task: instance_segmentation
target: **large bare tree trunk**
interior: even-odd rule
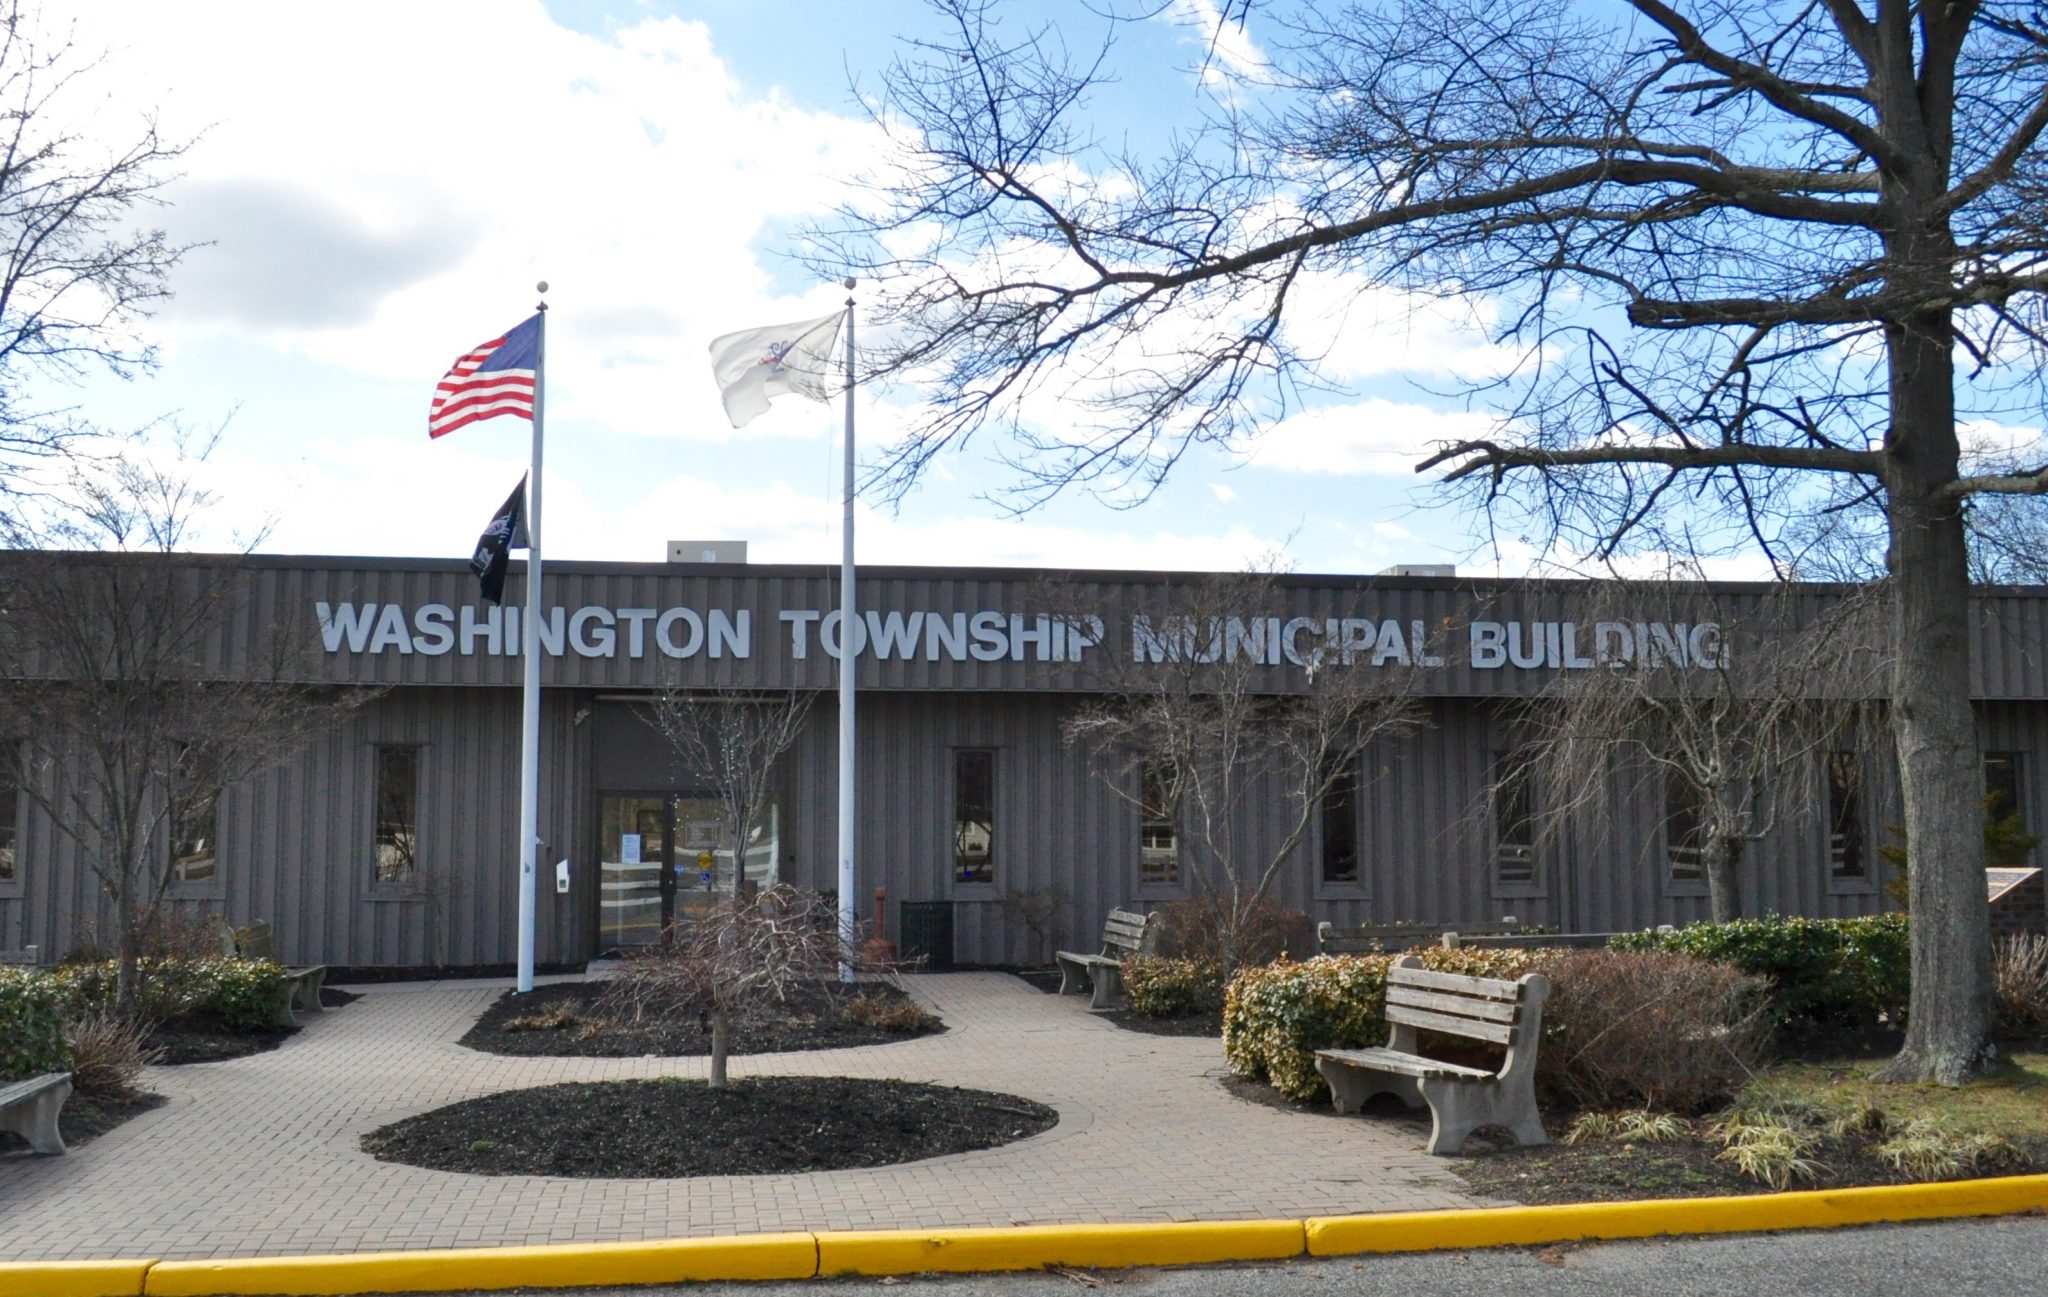
[[[1944,312],[1890,331],[1893,403],[1887,488],[1895,603],[1893,718],[1910,852],[1911,1008],[1905,1047],[1879,1074],[1885,1081],[1960,1084],[1983,1064],[1991,1020],[1991,948],[1982,825],[1980,755],[1970,696],[1969,603],[1965,531],[1958,503],[1938,493],[1957,473],[1951,330]]]

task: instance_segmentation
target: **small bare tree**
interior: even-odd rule
[[[837,970],[840,954],[836,911],[817,893],[780,885],[752,897],[723,898],[705,912],[671,926],[663,941],[634,954],[597,1001],[596,1011],[617,1022],[639,1022],[643,1017],[701,1013],[708,1018],[711,1032],[710,1087],[721,1090],[728,1085],[728,1060],[735,1033],[757,1018],[820,995]]]
[[[297,656],[281,627],[261,627],[240,661],[228,662],[230,629],[251,624],[237,555],[171,555],[212,499],[179,470],[124,456],[81,467],[68,495],[75,503],[34,535],[12,527],[10,540],[74,545],[69,551],[25,550],[0,557],[0,733],[13,741],[3,758],[15,766],[15,782],[60,833],[70,838],[113,906],[118,942],[117,1010],[129,1016],[137,1004],[138,958],[165,896],[195,858],[210,854],[219,801],[237,783],[272,765],[379,691],[315,689],[289,683]]]
[[[1094,656],[1105,693],[1082,703],[1064,724],[1066,740],[1089,751],[1111,791],[1149,817],[1168,818],[1186,839],[1181,862],[1216,934],[1225,966],[1234,968],[1245,956],[1253,927],[1280,871],[1307,836],[1324,799],[1354,775],[1362,755],[1373,743],[1407,734],[1423,720],[1409,671],[1387,660],[1375,667],[1372,651],[1300,641],[1300,665],[1252,641],[1272,628],[1261,614],[1276,597],[1273,576],[1256,573],[1207,579],[1177,589],[1166,604],[1143,616],[1149,645],[1128,655],[1109,651]],[[1248,822],[1275,797],[1286,807],[1279,835],[1254,835]]]
[[[723,836],[733,851],[735,896],[742,890],[747,850],[764,827],[762,821],[775,794],[778,761],[801,735],[815,696],[809,693],[757,694],[734,690],[690,691],[667,689],[659,697],[647,714],[649,723],[661,732],[695,777],[703,779],[720,809]]]
[[[1865,590],[1821,610],[1788,587],[1738,604],[1701,585],[1625,581],[1603,592],[1603,605],[1617,610],[1615,620],[1588,619],[1590,626],[1616,629],[1595,647],[1602,660],[1590,669],[1561,672],[1543,693],[1511,713],[1525,761],[1543,770],[1553,791],[1538,819],[1548,829],[1577,816],[1614,826],[1613,800],[1678,802],[1694,817],[1686,843],[1666,843],[1671,850],[1696,851],[1714,919],[1724,921],[1742,915],[1737,869],[1748,848],[1805,801],[1791,790],[1816,754],[1830,750],[1881,694],[1888,657],[1882,646],[1883,597]],[[1713,621],[1722,634],[1704,663],[1635,639],[1622,616],[1639,617],[1655,606],[1667,607],[1675,620]]]

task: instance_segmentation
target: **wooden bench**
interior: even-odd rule
[[[1447,937],[1517,933],[1520,925],[1515,919],[1509,919],[1440,925],[1402,924],[1340,928],[1326,921],[1317,925],[1317,953],[1326,955],[1374,953],[1392,948],[1403,949],[1441,941]]]
[[[1416,956],[1398,958],[1388,972],[1386,1016],[1392,1030],[1386,1047],[1317,1051],[1316,1067],[1330,1087],[1335,1109],[1340,1115],[1356,1112],[1366,1099],[1381,1093],[1393,1093],[1412,1108],[1427,1103],[1432,1113],[1432,1130],[1427,1150],[1430,1154],[1455,1155],[1473,1131],[1488,1124],[1507,1127],[1521,1146],[1549,1143],[1535,1100],[1534,1081],[1542,1009],[1551,985],[1542,974],[1528,974],[1513,982],[1427,971]],[[1497,1072],[1432,1059],[1416,1053],[1418,1029],[1506,1046],[1505,1059]]]
[[[294,969],[286,968],[276,1025],[283,1026],[297,1025],[294,1010],[306,1012],[324,1012],[320,996],[328,966],[322,965]]]
[[[1121,963],[1124,958],[1144,952],[1157,929],[1156,915],[1112,910],[1105,923],[1100,953],[1056,952],[1056,959],[1061,971],[1060,994],[1077,993],[1085,982],[1092,987],[1091,1010],[1116,1008],[1122,1001]]]
[[[71,1073],[51,1073],[20,1081],[0,1082],[0,1129],[23,1136],[35,1154],[48,1156],[61,1155],[66,1151],[59,1129],[58,1116],[72,1089]]]

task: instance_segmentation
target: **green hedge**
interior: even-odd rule
[[[69,990],[49,975],[18,968],[0,967],[0,1081],[21,1079],[50,1072],[69,1070],[69,1051],[62,1031],[71,1005]]]
[[[1222,966],[1211,959],[1137,956],[1124,960],[1120,971],[1132,1011],[1144,1017],[1177,1018],[1217,1012],[1224,1001],[1225,981]]]
[[[1238,1076],[1269,1081],[1283,1096],[1300,1103],[1320,1095],[1324,1085],[1314,1066],[1314,1051],[1323,1048],[1352,1048],[1383,1045],[1388,1037],[1384,1011],[1386,973],[1396,955],[1321,956],[1301,963],[1283,962],[1241,970],[1230,984],[1225,997],[1223,1031],[1226,1059]],[[1527,950],[1435,949],[1417,952],[1430,970],[1511,979],[1531,969],[1534,960]]]
[[[223,957],[202,959],[141,959],[138,1010],[145,1019],[162,1020],[192,1016],[208,1017],[235,1031],[271,1025],[284,994],[285,969],[275,961]],[[64,984],[83,1007],[105,1009],[115,1003],[118,963],[106,962],[63,966],[46,975]]]
[[[1614,949],[1681,953],[1729,965],[1770,979],[1776,1015],[1781,1024],[1863,1028],[1883,1017],[1902,1022],[1910,990],[1909,925],[1903,913],[1860,918],[1835,920],[1777,916],[1720,923],[1696,923],[1673,931],[1626,934],[1611,942]]]

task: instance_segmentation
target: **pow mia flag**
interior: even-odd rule
[[[500,603],[511,549],[531,549],[524,518],[527,478],[523,475],[521,481],[492,519],[480,537],[469,566],[479,580],[483,599],[494,606]]]

